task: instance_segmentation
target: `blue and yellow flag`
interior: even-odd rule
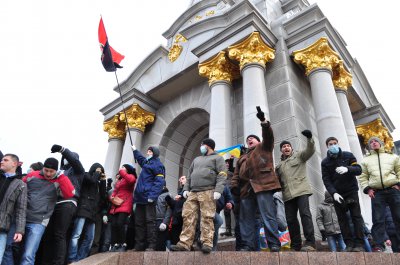
[[[238,158],[240,157],[240,149],[241,145],[239,144],[240,145],[235,145],[221,150],[217,150],[216,153],[222,156],[227,153],[229,153],[235,157]]]

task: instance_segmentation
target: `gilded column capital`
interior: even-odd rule
[[[259,32],[253,32],[245,40],[238,44],[228,47],[229,53],[229,57],[233,60],[239,61],[240,69],[241,71],[244,66],[250,63],[257,63],[265,67],[266,63],[273,60],[276,56],[274,54],[275,50],[268,46],[261,37]]]
[[[215,82],[220,81],[225,81],[231,83],[235,79],[239,78],[240,76],[239,70],[237,66],[228,59],[225,51],[220,51],[216,56],[209,60],[203,63],[199,64],[199,75],[208,78],[209,85],[211,85]]]
[[[115,139],[124,140],[126,135],[125,127],[125,123],[119,120],[119,114],[116,114],[109,120],[103,122],[103,130],[108,133],[109,137],[109,139]]]
[[[312,70],[320,68],[325,68],[331,71],[338,65],[340,60],[338,55],[330,46],[326,37],[322,37],[317,41],[313,44],[303,49],[295,51],[291,54],[294,56],[294,61],[298,64],[302,64],[305,68],[307,77]]]
[[[126,111],[127,120],[129,129],[130,128],[135,128],[143,132],[144,132],[146,125],[151,124],[154,122],[155,114],[147,111],[142,108],[137,104],[134,104],[128,108]],[[125,114],[124,112],[120,112],[120,117],[119,117],[121,121],[125,122],[126,118],[125,119]]]
[[[392,150],[394,146],[393,139],[388,130],[383,124],[381,119],[379,118],[369,123],[368,123],[356,126],[357,135],[358,134],[362,136],[364,140],[363,141],[364,145],[368,146],[368,141],[371,137],[375,136],[380,138],[380,139],[384,141],[385,145],[385,150],[390,151]]]
[[[341,59],[338,65],[333,71],[333,78],[332,76],[334,86],[336,90],[340,90],[347,91],[348,87],[350,87],[352,84],[352,76],[344,67],[343,62]]]

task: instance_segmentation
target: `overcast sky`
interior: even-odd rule
[[[51,154],[50,149],[53,144],[59,144],[79,153],[87,171],[93,162],[104,163],[108,142],[108,135],[103,130],[103,116],[98,110],[119,96],[112,89],[116,85],[114,74],[105,72],[100,62],[100,52],[97,36],[98,25],[101,13],[105,24],[110,44],[118,51],[127,57],[120,63],[125,67],[117,72],[121,82],[126,79],[139,63],[158,46],[168,44],[162,35],[188,6],[189,0],[120,1],[36,0],[1,0],[0,5],[0,109],[1,113],[0,150],[4,153],[16,153],[24,163],[24,172],[32,162],[43,161],[50,156],[61,158],[59,154]],[[400,2],[390,1],[390,5],[371,5],[372,1],[349,0],[321,0],[308,2],[317,2],[322,10],[347,43],[352,56],[358,59],[378,99],[382,104],[396,127],[400,126],[398,66],[398,39],[398,13]],[[392,134],[395,140],[400,140],[399,129]]]

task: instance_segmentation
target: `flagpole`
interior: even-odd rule
[[[128,131],[129,137],[130,143],[132,147],[133,143],[131,135],[129,128],[128,121],[128,119],[124,105],[124,104],[120,87],[119,81],[117,75],[117,68],[115,68],[115,71],[114,71],[118,87],[118,91],[119,91],[120,98],[122,105],[123,111],[125,116],[126,126]],[[136,163],[136,158],[135,161]]]

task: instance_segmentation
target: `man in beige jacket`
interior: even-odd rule
[[[290,142],[286,141],[281,142],[280,147],[282,154],[280,163],[276,166],[276,172],[281,183],[283,198],[285,205],[286,218],[291,238],[291,248],[297,251],[316,251],[313,222],[309,204],[309,197],[312,193],[311,187],[307,177],[306,168],[306,162],[315,153],[315,146],[311,131],[305,129],[302,133],[307,139],[307,148],[299,152],[294,152]],[[302,244],[299,222],[297,218],[297,213],[300,212],[304,234],[306,241],[303,247]]]
[[[372,231],[372,235],[376,245],[372,247],[374,252],[382,252],[385,247],[384,241],[385,229],[385,209],[388,204],[390,208],[393,220],[395,224],[398,237],[400,237],[400,160],[398,156],[384,151],[384,142],[379,137],[371,137],[368,142],[368,146],[370,150],[370,154],[365,157],[361,163],[362,173],[359,178],[360,183],[364,192],[371,198],[372,210],[372,218],[373,224]]]

